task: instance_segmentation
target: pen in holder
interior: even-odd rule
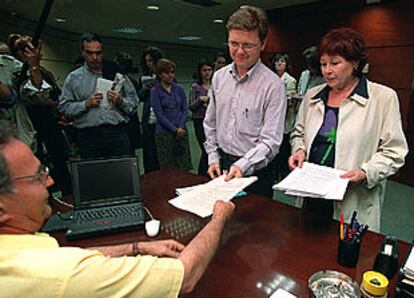
[[[358,261],[361,242],[359,239],[354,238],[350,240],[339,240],[338,249],[338,263],[343,266],[346,267],[351,268],[355,267]]]

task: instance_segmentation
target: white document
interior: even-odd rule
[[[191,187],[177,188],[176,187],[176,192],[177,196],[179,196],[190,191],[194,190],[197,186],[189,186]]]
[[[156,82],[157,84],[156,76],[151,76],[143,75],[141,78],[141,80],[142,84],[145,89],[151,89],[150,85],[151,86],[155,84]]]
[[[296,296],[283,289],[280,288],[274,292],[269,298],[296,298]]]
[[[409,257],[408,257],[403,269],[407,272],[409,276],[414,276],[414,248],[411,248],[410,252]]]
[[[213,212],[214,205],[217,200],[229,201],[242,190],[257,180],[255,176],[243,178],[235,178],[227,182],[224,181],[224,175],[220,176],[220,177],[206,183],[195,186],[191,189],[186,191],[185,188],[180,190],[181,195],[170,200],[169,203],[179,209],[185,210],[195,214],[203,218],[210,216]]]
[[[111,89],[113,85],[113,81],[101,78],[99,78],[97,79],[96,90],[97,92],[102,93],[103,96],[100,106],[107,109],[111,108],[111,104],[108,100],[107,96],[107,92]]]
[[[323,198],[331,200],[342,200],[344,196],[349,180],[339,177],[346,172],[345,171],[305,162],[302,168],[297,168],[290,173],[285,179],[273,186],[273,189],[284,191],[286,194],[299,196]]]

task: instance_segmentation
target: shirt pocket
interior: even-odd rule
[[[238,120],[239,126],[239,130],[241,134],[246,136],[249,137],[258,137],[260,133],[262,126],[262,113],[259,109],[250,107],[245,107],[240,110],[239,115],[239,122]]]

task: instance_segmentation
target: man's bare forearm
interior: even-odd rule
[[[31,67],[30,68],[30,79],[32,83],[36,88],[40,89],[42,85],[43,77],[42,79],[42,74],[39,66],[33,66]]]
[[[128,243],[124,244],[110,246],[90,247],[87,249],[92,250],[96,250],[100,252],[104,255],[110,257],[131,256],[136,254],[140,251],[135,251],[133,250],[137,250],[137,245],[135,249],[134,247],[134,243]]]
[[[186,247],[180,255],[178,259],[182,261],[185,269],[185,274],[181,292],[184,293],[190,292],[194,287],[205,271],[215,252],[220,241],[222,231],[225,225],[226,220],[222,218],[213,218],[205,227]]]

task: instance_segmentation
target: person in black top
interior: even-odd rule
[[[143,157],[144,169],[145,173],[151,172],[159,169],[158,159],[155,141],[155,126],[156,118],[154,113],[151,108],[150,101],[150,91],[157,83],[155,72],[155,66],[158,60],[164,57],[163,53],[157,47],[148,47],[141,56],[141,68],[143,72],[138,81],[138,95],[140,99],[144,104],[142,115],[142,127],[143,133],[142,137]]]

